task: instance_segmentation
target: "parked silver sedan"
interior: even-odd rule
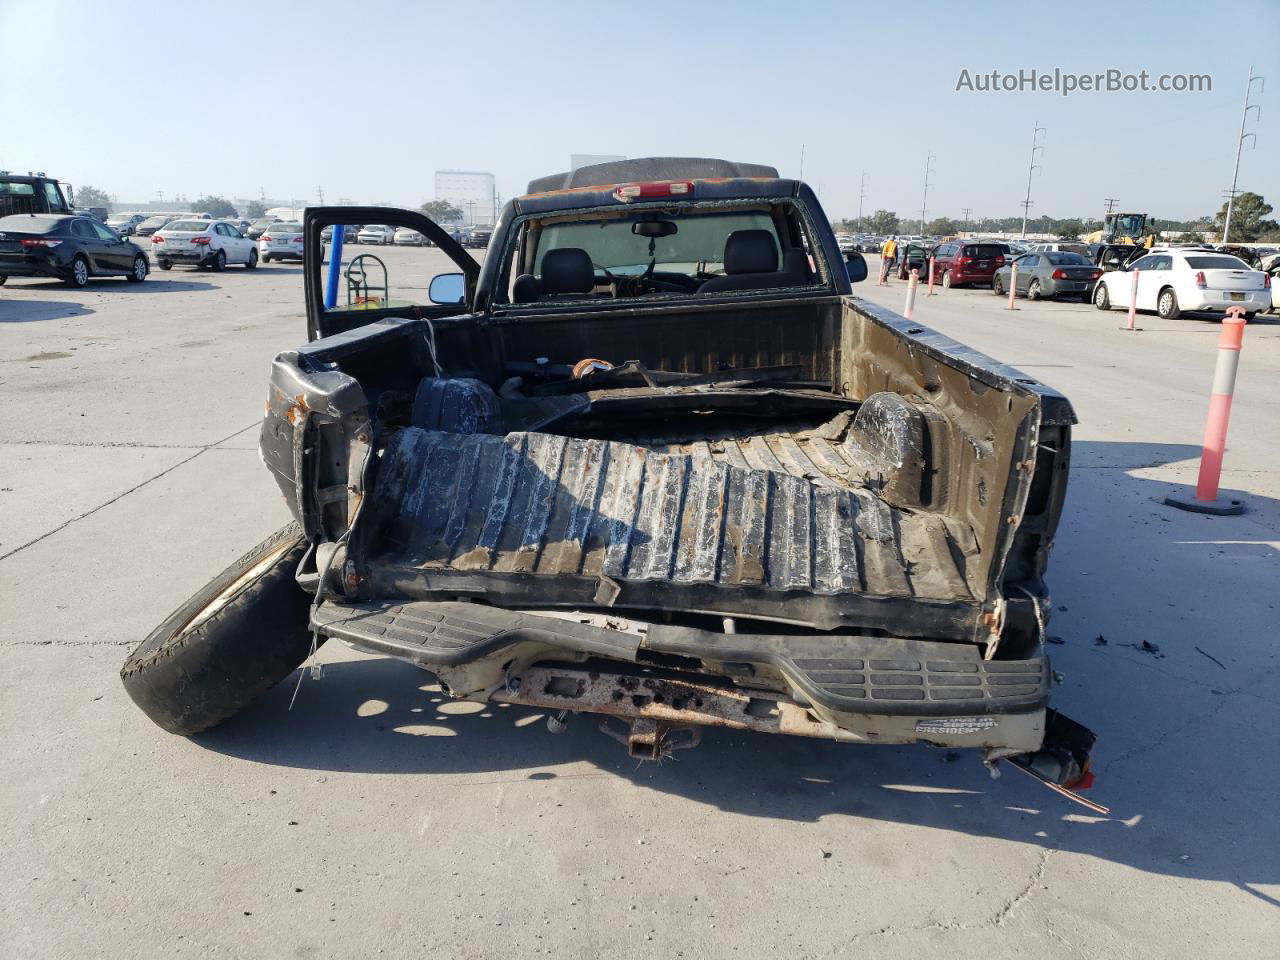
[[[1070,295],[1079,297],[1083,301],[1090,299],[1094,284],[1103,272],[1087,258],[1077,253],[1065,252],[1029,252],[1014,260],[1017,266],[1016,293],[1034,300]],[[998,268],[993,276],[992,289],[996,295],[1005,295],[1009,292],[1012,263]]]

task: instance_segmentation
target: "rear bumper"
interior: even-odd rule
[[[470,603],[374,601],[354,604],[323,603],[314,614],[313,625],[323,635],[415,663],[437,674],[455,697],[652,721],[669,726],[719,726],[864,743],[913,743],[1031,752],[1042,746],[1050,674],[1047,656],[1015,661],[982,661],[977,648],[966,644],[862,636],[733,634],[647,623],[605,615],[532,613]]]
[[[1257,291],[1245,291],[1245,298],[1241,300],[1231,300],[1230,291],[1209,290],[1201,291],[1198,297],[1190,299],[1185,303],[1179,302],[1180,310],[1195,312],[1223,312],[1232,307],[1239,307],[1249,313],[1269,310],[1272,304],[1271,291],[1265,289]]]
[[[168,261],[172,263],[203,265],[211,263],[216,256],[217,251],[208,252],[176,251],[161,250],[155,253],[156,259]]]
[[[47,258],[38,258],[25,257],[12,259],[0,259],[0,276],[11,277],[48,277],[61,278],[67,272],[66,268]]]

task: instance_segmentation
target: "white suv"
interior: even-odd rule
[[[1184,312],[1224,312],[1231,307],[1242,307],[1248,319],[1271,306],[1271,277],[1262,271],[1252,269],[1239,258],[1225,254],[1196,251],[1163,250],[1151,252],[1123,269],[1104,273],[1095,287],[1093,301],[1097,309],[1127,308],[1131,297],[1134,270],[1138,271],[1137,310],[1155,310],[1163,319],[1176,319]]]
[[[198,219],[176,219],[169,222],[152,236],[153,254],[163,271],[171,269],[174,263],[186,263],[221,271],[229,264],[242,264],[250,270],[257,266],[258,254],[252,241],[245,237],[236,225],[227,222]]]

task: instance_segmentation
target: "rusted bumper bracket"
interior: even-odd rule
[[[772,691],[746,691],[687,679],[607,673],[564,666],[533,666],[508,679],[502,688],[489,695],[491,700],[557,711],[588,712],[629,721],[629,731],[618,734],[616,725],[602,726],[602,730],[627,745],[633,756],[657,760],[674,749],[695,746],[698,738],[682,743],[680,731],[707,726],[865,743],[865,739],[828,722],[815,718],[808,710]]]

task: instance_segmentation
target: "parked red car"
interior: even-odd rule
[[[1006,263],[1003,245],[993,242],[967,241],[952,241],[941,245],[934,250],[935,264],[935,278],[946,288],[975,284],[990,285],[995,271]]]

